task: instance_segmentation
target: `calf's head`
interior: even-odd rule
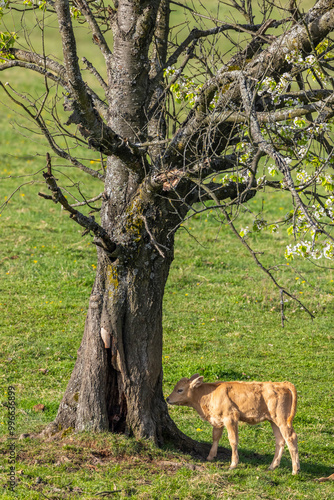
[[[201,385],[203,381],[203,377],[198,374],[194,374],[190,379],[186,378],[182,378],[175,386],[172,393],[166,399],[167,403],[172,404],[179,405],[183,405],[188,406],[192,401],[192,395],[193,389]]]

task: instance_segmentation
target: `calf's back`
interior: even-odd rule
[[[194,391],[194,399],[197,399],[199,404],[213,416],[221,415],[223,417],[231,413],[239,420],[253,424],[266,420],[279,421],[283,420],[288,421],[291,416],[294,417],[295,409],[293,404],[295,389],[292,383],[286,382],[222,382],[214,384],[203,384]]]

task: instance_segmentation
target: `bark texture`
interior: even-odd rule
[[[111,262],[102,250],[98,250],[98,264],[96,278],[90,300],[84,335],[78,354],[78,358],[55,422],[58,428],[72,427],[78,430],[107,430],[131,433],[138,437],[148,438],[161,445],[164,438],[180,438],[180,434],[169,417],[162,390],[162,303],[164,290],[170,266],[173,259],[174,229],[176,221],[168,213],[170,203],[162,199],[160,204],[152,205],[152,195],[141,189],[133,197],[130,206],[126,204],[124,210],[121,203],[115,205],[115,198],[110,198],[104,202],[102,218],[113,239],[122,250],[115,261]],[[112,176],[106,183],[107,192],[117,188],[123,180],[123,176],[116,176],[116,168],[111,168]],[[121,200],[130,195],[127,190],[118,190]],[[196,449],[184,435],[183,439],[190,449]],[[166,220],[171,220],[170,224],[166,224]],[[125,186],[129,186],[128,178]],[[112,220],[116,221],[108,227]]]

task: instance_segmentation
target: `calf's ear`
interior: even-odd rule
[[[197,372],[196,374],[192,375],[189,380],[189,382],[191,382],[196,379],[200,376]]]
[[[195,375],[191,377],[190,381],[190,385],[189,386],[191,389],[200,386],[203,382],[203,376],[199,376],[199,374],[196,374],[196,377]]]

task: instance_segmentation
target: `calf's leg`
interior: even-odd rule
[[[232,451],[232,457],[231,464],[229,468],[231,470],[236,468],[239,462],[238,449],[238,422],[237,420],[229,419],[225,419],[224,424],[227,430],[228,436]]]
[[[272,462],[268,469],[273,470],[279,466],[283,452],[285,443],[285,441],[281,433],[279,428],[274,422],[270,422],[272,427],[276,442],[275,454]]]
[[[300,471],[300,467],[298,451],[297,440],[297,436],[293,428],[285,424],[280,426],[280,431],[287,444],[291,456],[292,464],[292,474],[295,475]]]
[[[218,448],[219,441],[222,435],[223,429],[223,427],[219,428],[217,427],[213,427],[213,443],[209,454],[207,458],[208,461],[211,461],[216,457]]]

